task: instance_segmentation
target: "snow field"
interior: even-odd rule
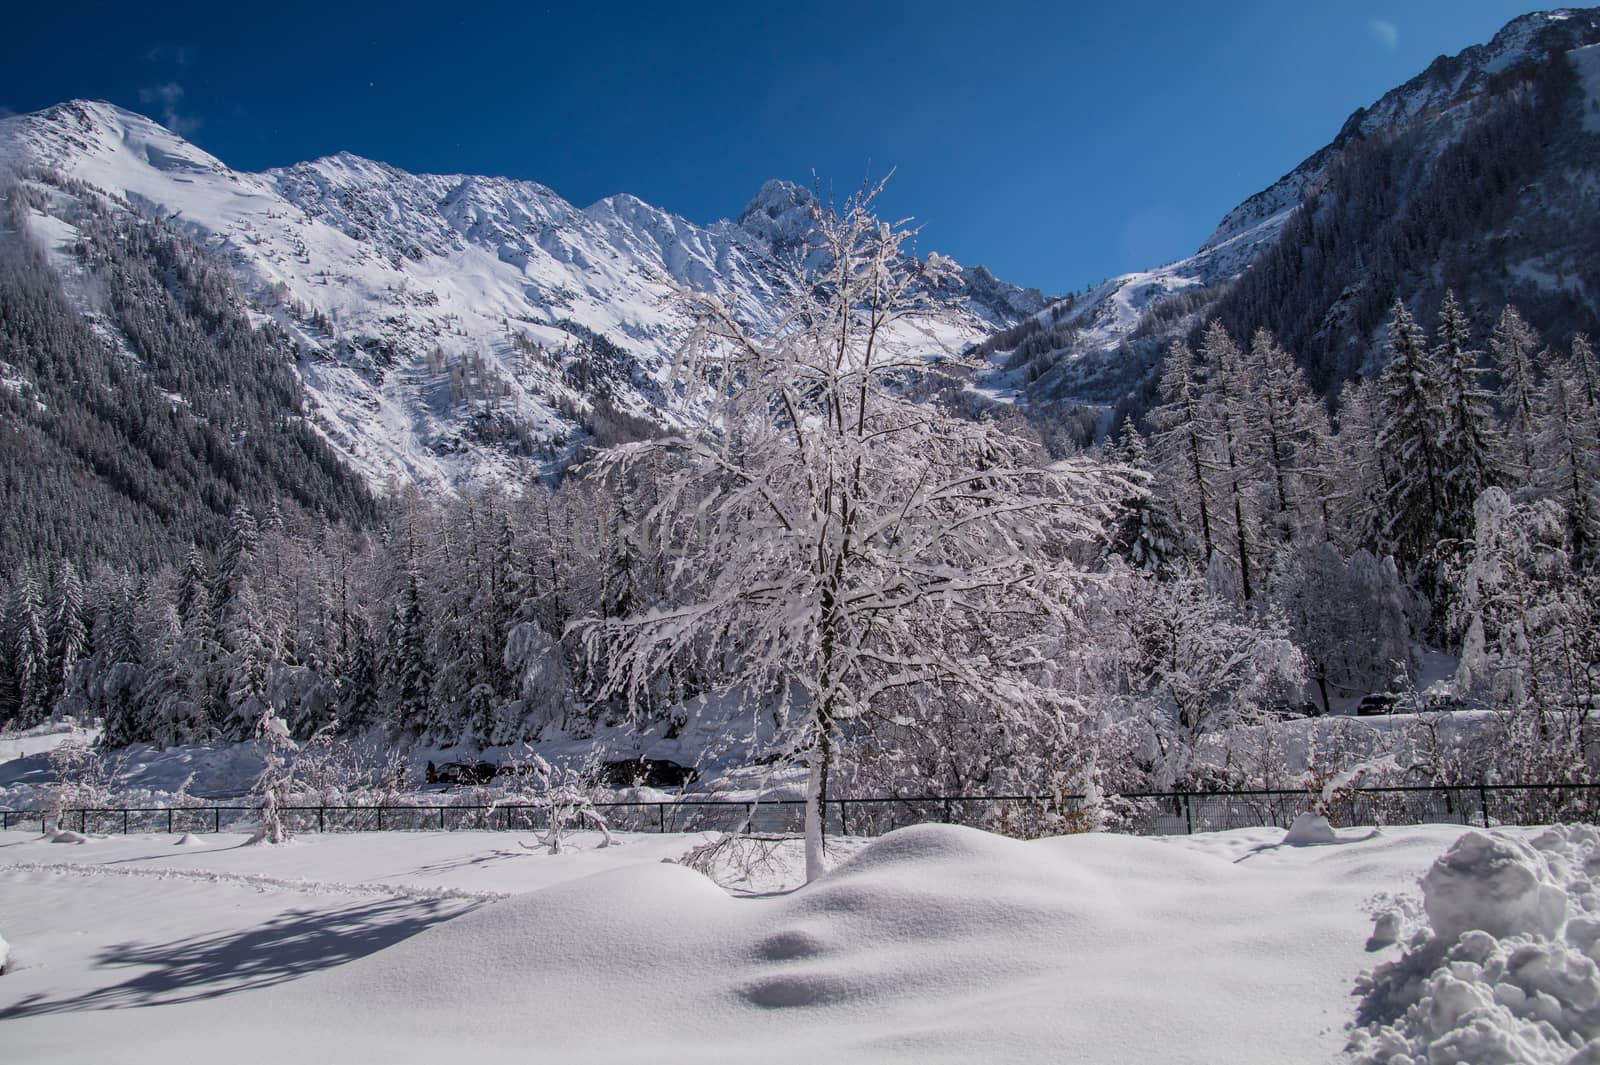
[[[575,1062],[690,1061],[1241,1063],[1340,1061],[1359,975],[1370,966],[1368,901],[1407,891],[1463,830],[1452,826],[1333,831],[1331,842],[1293,846],[1278,829],[1167,839],[1090,835],[1022,842],[967,829],[928,824],[874,840],[822,880],[792,892],[796,853],[737,898],[686,867],[661,863],[705,838],[641,836],[604,850],[587,834],[565,855],[534,853],[503,833],[394,833],[300,838],[284,847],[240,847],[241,836],[207,837],[181,848],[165,836],[94,839],[75,847],[52,846],[30,832],[0,833],[0,924],[13,941],[13,968],[0,986],[0,1027],[21,1061],[78,1061],[114,1046],[120,1061],[311,1059],[385,1063],[437,1061],[441,1055],[509,1055]]]

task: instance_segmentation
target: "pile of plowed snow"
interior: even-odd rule
[[[1377,967],[1357,985],[1364,995],[1359,1014],[1364,1027],[1353,1034],[1350,1049],[1360,1065],[1600,1065],[1600,899],[1594,877],[1600,876],[1600,833],[1588,826],[1561,826],[1527,839],[1476,831],[1463,836],[1422,877],[1424,925],[1411,931],[1400,959]],[[1377,939],[1404,921],[1405,914],[1380,914]]]

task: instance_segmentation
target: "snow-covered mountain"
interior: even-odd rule
[[[676,397],[669,366],[685,323],[671,296],[678,285],[735,299],[740,313],[756,324],[770,318],[782,277],[777,259],[806,243],[811,193],[789,182],[769,181],[737,220],[698,226],[624,193],[580,209],[534,182],[468,175],[417,175],[346,153],[261,173],[239,172],[147,118],[101,102],[76,101],[0,122],[0,151],[43,194],[29,226],[70,279],[81,273],[73,259],[75,212],[83,210],[81,182],[115,209],[158,215],[227,266],[260,319],[273,318],[297,341],[314,424],[375,487],[412,482],[429,488],[515,481],[560,460],[587,435],[692,417]],[[1000,282],[980,267],[967,271],[956,325],[944,342],[958,347],[1041,309],[1042,295]],[[93,313],[92,293],[79,293],[86,312]]]
[[[1141,405],[1138,398],[1173,339],[1188,334],[1202,318],[1215,314],[1237,332],[1267,324],[1297,351],[1320,387],[1329,388],[1369,360],[1378,320],[1396,295],[1429,308],[1449,285],[1488,312],[1515,301],[1546,329],[1583,328],[1600,304],[1600,193],[1595,180],[1600,152],[1600,8],[1537,12],[1512,20],[1489,42],[1437,60],[1422,73],[1351,116],[1333,140],[1273,184],[1230,210],[1194,255],[1176,262],[1110,279],[1088,293],[1058,301],[1025,325],[995,336],[986,345],[998,364],[987,385],[995,392],[1034,400]]]

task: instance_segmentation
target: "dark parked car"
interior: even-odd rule
[[[1393,693],[1371,693],[1363,697],[1357,709],[1357,715],[1362,716],[1382,716],[1400,711],[1401,696]]]
[[[430,784],[440,784],[452,786],[485,784],[496,775],[497,768],[494,764],[480,761],[470,763],[450,762],[437,767],[430,761],[427,766],[426,782]]]
[[[605,782],[614,787],[643,786],[662,788],[680,788],[694,781],[698,775],[696,770],[668,760],[642,757],[604,762],[602,768]]]

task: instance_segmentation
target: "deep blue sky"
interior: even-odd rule
[[[924,222],[923,246],[1056,293],[1191,253],[1232,205],[1271,182],[1334,135],[1347,115],[1424,68],[1435,57],[1487,39],[1529,1],[1462,0],[1350,3],[961,3],[543,4],[283,4],[207,3],[29,3],[12,12],[0,41],[0,108],[29,112],[72,97],[102,98],[166,121],[235,168],[257,169],[348,150],[411,170],[502,174],[538,180],[580,205],[621,190],[700,222],[736,215],[768,176],[808,181],[813,171],[840,189],[896,166],[884,210]]]

